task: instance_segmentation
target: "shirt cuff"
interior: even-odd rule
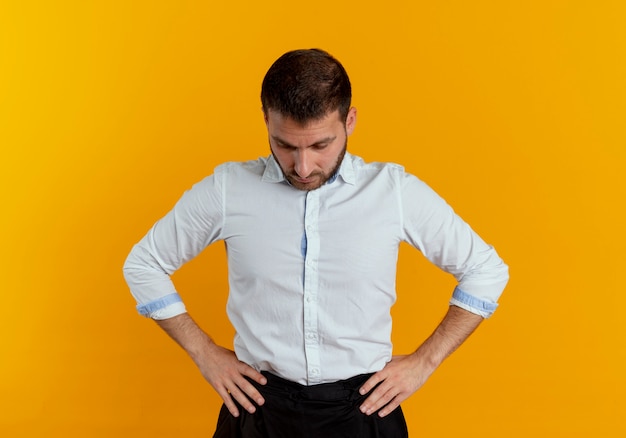
[[[170,294],[153,301],[146,303],[137,305],[137,310],[139,314],[157,320],[166,319],[186,312],[186,308],[180,296],[176,293]]]
[[[480,299],[463,291],[457,287],[454,291],[449,305],[454,305],[475,314],[477,314],[485,318],[489,318],[497,308],[498,304]]]

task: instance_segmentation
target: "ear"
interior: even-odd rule
[[[347,115],[345,124],[346,130],[347,135],[351,135],[355,128],[357,117],[357,110],[355,107],[351,107]]]
[[[264,123],[266,124],[266,128],[268,124],[268,116],[267,114],[263,109],[262,107],[263,119],[264,117]]]

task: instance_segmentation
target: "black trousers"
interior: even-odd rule
[[[240,417],[233,417],[223,404],[220,412],[215,433],[212,438],[407,438],[408,434],[406,423],[400,407],[382,419],[375,413],[369,416],[364,415],[358,408],[368,395],[360,395],[358,390],[371,374],[358,376],[338,382],[307,386],[288,381],[267,372],[263,372],[268,381],[266,385],[260,385],[252,382],[265,399],[265,405],[258,407],[254,414],[250,414],[239,406]]]

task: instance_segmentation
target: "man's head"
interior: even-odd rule
[[[341,64],[327,52],[317,49],[299,50],[287,52],[275,61],[266,74],[262,84],[261,97],[263,111],[266,115],[271,109],[302,124],[320,119],[337,109],[341,120],[345,122],[351,103],[351,86],[347,73]]]
[[[351,97],[351,86],[347,75],[341,64],[326,52],[316,49],[289,52],[282,56],[271,66],[264,79],[261,96],[265,121],[268,131],[271,151],[290,184],[299,190],[314,190],[323,185],[338,169],[345,154],[348,136],[353,132],[356,121],[356,109],[350,107]]]

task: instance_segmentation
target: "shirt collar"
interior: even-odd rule
[[[338,170],[329,180],[327,184],[333,183],[340,175],[343,181],[351,185],[355,184],[356,179],[353,159],[350,153],[346,152],[346,153]],[[273,155],[270,155],[266,161],[266,166],[262,177],[262,181],[275,183],[279,182],[286,181],[283,172]]]
[[[280,182],[285,181],[284,175],[280,167],[276,161],[273,155],[270,155],[266,160],[266,166],[262,177],[262,181],[267,182]]]
[[[353,156],[350,153],[346,152],[339,169],[336,175],[341,176],[341,178],[347,183],[353,186],[356,182],[356,175]]]

